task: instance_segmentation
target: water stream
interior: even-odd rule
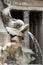
[[[38,59],[40,65],[41,62],[42,64],[42,51],[37,40],[31,32],[28,32],[28,35],[31,37],[35,47],[35,54]]]

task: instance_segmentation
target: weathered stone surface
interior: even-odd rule
[[[23,0],[24,1],[19,0],[15,0],[11,1],[13,0],[7,0],[9,1],[5,0],[4,1],[13,5],[14,7],[12,8],[19,10],[38,10],[43,11],[43,1],[41,0],[25,0],[27,1]]]
[[[5,44],[9,41],[10,41],[10,37],[6,30],[2,21],[1,16],[0,18],[0,45],[4,45]]]
[[[39,0],[22,0],[24,1],[20,0],[4,0],[5,3],[9,3],[15,5],[27,6],[43,6],[43,1]]]
[[[11,45],[10,44],[7,45],[6,48],[4,49],[4,47],[2,49],[0,54],[0,62],[3,64],[6,62],[7,63],[12,61],[13,62],[14,61],[15,64],[17,65],[24,65],[24,64],[27,64],[28,65],[31,62],[35,60],[35,58],[33,56],[31,56],[33,54],[34,55],[33,51],[29,49],[26,48],[26,47],[20,46],[21,45],[13,44],[11,43]],[[8,45],[10,45],[9,47]],[[25,49],[24,49],[25,48]],[[4,49],[4,50],[3,49]],[[3,50],[3,51],[2,51]],[[27,50],[27,51],[26,51]]]
[[[2,46],[6,44],[8,44],[6,43],[10,41],[10,37],[9,34],[8,34],[4,32],[0,32],[0,45]]]

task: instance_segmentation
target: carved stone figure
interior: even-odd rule
[[[19,44],[14,43],[10,43],[3,47],[2,51],[1,49],[0,57],[0,61],[2,64],[5,63],[12,61],[10,60],[14,61],[14,64],[18,65],[17,64],[19,65],[22,64],[20,65],[24,64],[28,64],[32,61],[36,59],[32,56],[31,57],[32,53],[34,56],[34,52],[32,50],[25,47]]]
[[[7,42],[5,46],[4,47],[0,47],[0,52],[1,50],[0,55],[0,63],[3,63],[1,64],[6,63],[7,63],[7,61],[11,62],[9,60],[15,61],[14,62],[14,64],[18,65],[22,65],[27,64],[27,65],[32,61],[36,59],[31,55],[34,55],[34,52],[32,50],[25,47],[24,39],[25,33],[28,29],[29,27],[29,25],[24,23],[22,20],[17,19],[13,19],[9,13],[10,11],[9,5],[7,8],[2,11],[2,17],[4,24],[5,27],[7,32],[11,37],[11,42]],[[2,59],[3,61],[4,62],[1,61]],[[7,13],[6,11],[7,9]],[[2,53],[3,53],[3,54],[2,55]]]

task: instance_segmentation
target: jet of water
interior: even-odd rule
[[[28,32],[28,35],[31,37],[34,44],[35,45],[36,55],[41,62],[42,62],[42,51],[37,40],[31,32]]]

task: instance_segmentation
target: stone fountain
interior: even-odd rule
[[[15,19],[11,17],[10,11],[12,8],[11,4],[10,6],[9,4],[8,7],[2,10],[1,13],[2,20],[7,33],[9,34],[10,41],[6,42],[3,46],[0,46],[0,65],[10,65],[8,64],[15,65],[28,65],[35,60],[35,52],[31,51],[33,50],[28,48],[25,46],[24,38],[26,35],[26,30],[30,36],[31,36],[33,37],[31,37],[33,41],[33,43],[35,38],[32,38],[34,37],[30,34],[32,33],[28,32],[29,25],[24,23],[23,21],[19,19]],[[41,50],[39,50],[40,52],[41,54]],[[37,43],[36,40],[35,42]],[[38,47],[39,49],[39,44]],[[36,45],[37,45],[37,44],[36,43]],[[37,49],[37,46],[36,47]]]

